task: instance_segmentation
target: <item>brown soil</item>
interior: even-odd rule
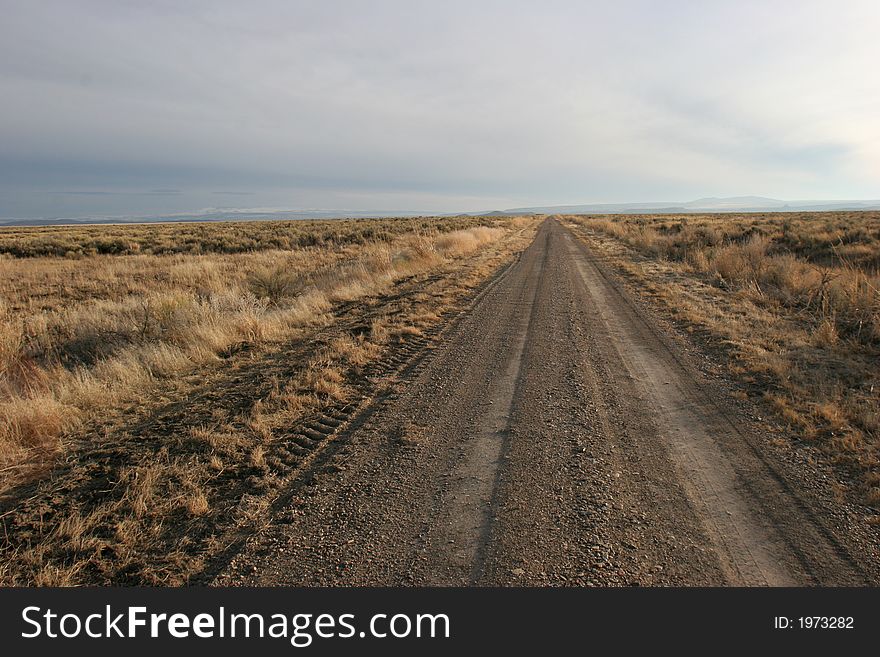
[[[0,585],[34,585],[131,584],[176,585],[205,580],[242,547],[244,540],[275,519],[296,487],[297,478],[334,452],[337,438],[356,428],[399,377],[406,376],[455,318],[471,306],[515,254],[529,244],[538,222],[530,220],[509,225],[505,237],[466,255],[446,260],[349,301],[338,301],[313,325],[304,326],[284,341],[233,344],[217,362],[175,379],[162,379],[137,402],[120,409],[106,408],[100,419],[70,440],[70,450],[49,471],[4,491],[0,499]]]
[[[316,458],[292,477],[264,527],[207,565],[203,581],[218,584],[300,585],[865,585],[879,582],[876,533],[856,510],[832,498],[823,482],[828,473],[769,439],[762,418],[748,415],[733,400],[728,382],[705,367],[700,352],[627,292],[584,244],[553,219],[545,222],[530,247],[482,291],[472,306],[429,344],[415,346],[411,361],[387,376],[381,393],[354,414]]]

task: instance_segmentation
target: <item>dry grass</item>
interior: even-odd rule
[[[421,218],[376,241],[221,255],[128,255],[0,260],[12,280],[0,284],[5,302],[0,401],[5,494],[0,511],[4,523],[0,583],[58,585],[93,583],[178,585],[202,568],[203,560],[223,547],[220,536],[229,526],[262,524],[272,496],[299,463],[291,432],[323,409],[338,403],[362,403],[363,369],[377,362],[412,334],[423,332],[533,234],[536,220],[471,220],[472,226],[440,231],[441,219],[429,230]]]
[[[374,294],[399,279],[476,250],[480,245],[496,240],[503,230],[479,225],[450,232],[440,231],[446,224],[435,220],[433,230],[425,230],[426,219],[378,223],[379,229],[357,221],[322,222],[317,242],[324,242],[331,223],[335,239],[328,246],[204,256],[99,255],[77,259],[57,258],[6,259],[0,262],[2,300],[0,316],[0,472],[11,475],[25,462],[42,460],[63,450],[63,437],[79,428],[84,419],[147,393],[157,380],[172,378],[213,362],[229,347],[288,339],[297,329],[325,324],[332,304]],[[195,230],[212,236],[223,226],[179,228],[184,236]],[[92,233],[113,232],[134,227],[92,227]],[[66,239],[83,238],[84,227],[65,232]],[[258,236],[269,230],[263,223],[247,224]],[[31,242],[39,242],[39,230],[26,229]],[[173,236],[173,228],[164,226],[160,235]],[[376,234],[375,241],[365,242],[365,235]],[[54,237],[59,229],[45,229]],[[155,227],[137,227],[146,232]]]
[[[275,250],[287,251],[313,247],[330,250],[346,245],[360,245],[390,240],[402,232],[454,231],[469,228],[479,223],[490,223],[491,220],[467,217],[448,217],[440,223],[434,218],[405,218],[305,221],[301,220],[279,221],[214,222],[42,227],[0,227],[0,253],[18,258],[47,257],[74,259],[99,255],[122,255],[227,254]]]
[[[853,477],[861,501],[876,505],[880,495],[880,275],[880,213],[827,213],[810,215],[751,215],[578,217],[569,220],[582,229],[622,267],[642,282],[649,292],[679,318],[708,331],[726,347],[730,369],[806,439],[812,441]],[[648,259],[634,257],[622,244]]]

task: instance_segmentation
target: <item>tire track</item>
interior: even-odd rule
[[[392,360],[405,364],[371,377],[382,393],[340,425],[321,421],[313,427],[330,444],[288,489],[267,530],[252,539],[214,583],[264,585],[508,585],[733,584],[737,585],[852,584],[871,580],[841,553],[749,450],[733,421],[713,404],[711,391],[703,391],[664,341],[592,261],[588,250],[555,220],[544,222],[531,245],[475,297],[474,303],[429,345],[414,341]]]
[[[445,531],[447,543],[453,547],[451,557],[470,573],[466,580],[470,585],[478,582],[482,574],[485,549],[490,539],[493,501],[495,497],[504,448],[509,433],[514,404],[521,379],[523,354],[531,336],[540,279],[546,262],[546,248],[542,259],[535,259],[526,280],[530,283],[522,289],[521,298],[511,305],[509,324],[512,328],[506,362],[500,375],[493,377],[487,397],[488,405],[478,422],[466,454],[456,467],[451,477],[453,488],[446,501],[450,522]]]
[[[604,271],[585,245],[567,232],[568,251],[612,339],[612,347],[635,382],[681,472],[681,477],[691,503],[701,518],[714,545],[729,584],[786,586],[809,583],[863,584],[868,577],[841,545],[764,459],[734,421],[696,381],[668,343],[656,333]],[[779,509],[788,509],[788,519],[779,518]],[[790,527],[795,516],[797,528]]]

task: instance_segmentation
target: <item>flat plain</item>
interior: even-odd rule
[[[880,406],[880,214],[470,217],[0,229],[0,456],[2,539],[0,578],[6,584],[297,584],[708,585],[876,584],[880,482],[877,417]]]

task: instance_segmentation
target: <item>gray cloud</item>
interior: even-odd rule
[[[877,4],[855,0],[840,8],[821,2],[444,2],[150,2],[5,2],[0,29],[0,137],[0,217],[65,213],[63,190],[80,193],[69,212],[144,212],[199,209],[182,203],[210,203],[210,196],[248,192],[249,202],[287,207],[405,208],[444,211],[533,204],[662,199],[750,193],[786,197],[877,197],[880,172],[880,86],[873,71],[880,49],[873,32],[880,16]]]

